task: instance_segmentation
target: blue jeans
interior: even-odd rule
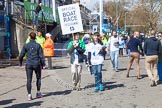
[[[92,65],[92,72],[94,73],[95,79],[95,85],[98,86],[100,85],[98,84],[102,84],[102,64],[98,64],[100,65]]]
[[[113,67],[113,68],[118,69],[118,62],[119,50],[115,51],[110,51],[110,57]]]
[[[127,49],[127,54],[129,58],[130,56],[130,49]]]
[[[158,62],[158,70],[159,80],[162,81],[162,62]]]
[[[33,21],[33,25],[36,25],[37,27],[38,23],[38,13],[37,15],[34,11],[33,16],[34,16]]]

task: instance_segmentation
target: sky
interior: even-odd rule
[[[96,2],[97,4],[97,0],[93,0],[93,3],[92,0],[80,0],[80,3],[85,6],[91,10],[92,10],[95,4]]]
[[[91,10],[93,10],[95,5],[95,4],[99,2],[99,0],[80,0],[80,3],[84,5],[90,9]],[[114,1],[112,0],[103,0],[106,1]]]
[[[93,10],[96,3],[98,3],[99,0],[80,0],[80,2],[81,4],[86,6],[88,9]],[[139,1],[137,0],[127,0],[133,2],[130,4],[135,4],[136,1]],[[104,0],[105,2],[110,1],[115,1],[113,0]]]

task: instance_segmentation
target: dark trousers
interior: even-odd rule
[[[119,48],[119,55],[123,56],[123,48]]]
[[[27,63],[26,68],[26,73],[27,79],[27,83],[26,87],[27,85],[27,90],[28,94],[31,94],[31,90],[32,84],[31,85],[32,81],[33,71],[35,71],[37,82],[36,80],[37,91],[40,91],[41,83],[41,65],[28,65]]]

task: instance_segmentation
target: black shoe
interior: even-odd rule
[[[129,78],[129,74],[126,74],[126,78]]]
[[[154,80],[151,80],[150,85],[151,87],[156,86],[156,84]]]
[[[155,82],[156,87],[159,83],[159,81],[155,81]]]

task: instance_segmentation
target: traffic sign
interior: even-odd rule
[[[97,25],[93,25],[93,33],[97,32],[97,28],[98,26]]]

